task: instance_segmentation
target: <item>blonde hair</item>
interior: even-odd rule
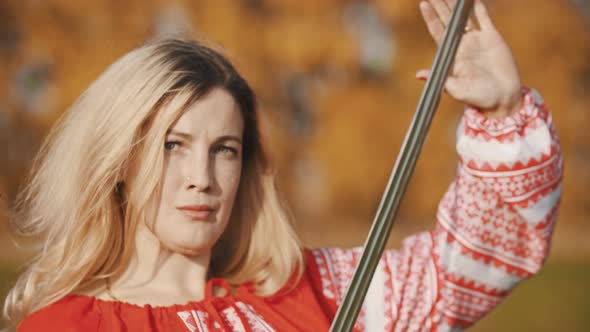
[[[39,252],[7,295],[3,314],[14,327],[31,313],[68,295],[99,286],[109,277],[121,272],[128,263],[133,250],[136,225],[144,218],[148,203],[157,190],[163,163],[163,148],[166,132],[187,107],[214,88],[223,88],[233,96],[240,108],[245,123],[242,177],[229,225],[213,249],[209,275],[224,278],[234,284],[253,281],[259,295],[269,295],[279,290],[294,276],[296,281],[302,276],[303,252],[275,187],[274,174],[264,154],[257,121],[255,97],[247,83],[221,54],[197,42],[174,39],[168,39],[148,44],[127,54],[108,68],[81,96],[52,130],[35,159],[27,185],[17,199],[13,224],[19,234],[43,238]],[[121,182],[130,172],[141,181]]]

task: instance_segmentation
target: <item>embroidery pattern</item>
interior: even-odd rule
[[[253,307],[242,302],[237,301],[232,305],[220,311],[225,330],[236,332],[244,332],[248,331],[257,332],[275,332],[275,330],[255,311]],[[212,320],[207,312],[203,310],[192,310],[188,311],[182,311],[177,313],[190,332],[205,332],[222,330],[220,323]],[[243,325],[246,321],[247,326]]]

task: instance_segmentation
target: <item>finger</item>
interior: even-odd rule
[[[428,0],[434,9],[437,15],[441,21],[444,25],[445,26],[447,26],[449,22],[451,11],[449,7],[447,5],[443,0]]]
[[[449,10],[450,13],[452,13],[452,11],[456,2],[456,0],[446,0],[444,1]]]
[[[425,1],[421,1],[419,5],[421,13],[423,17],[429,32],[432,37],[437,44],[442,40],[445,30],[445,26],[440,20],[435,10],[429,2]]]
[[[468,30],[474,30],[472,29],[478,30],[480,26],[479,25],[478,19],[473,15],[473,11],[471,11],[468,19],[465,26],[467,31]],[[458,0],[445,0],[445,2],[449,9],[450,13],[452,13],[454,7],[457,1]]]
[[[481,28],[493,28],[494,26],[489,16],[486,8],[482,0],[475,0],[474,4],[474,8],[475,16],[479,22]]]
[[[461,86],[460,81],[456,77],[452,76],[448,76],[445,82],[444,87],[444,92],[450,95],[454,98],[459,100],[463,100],[464,96],[464,91],[467,87]],[[427,80],[431,70],[423,69],[416,72],[416,78],[423,81]]]

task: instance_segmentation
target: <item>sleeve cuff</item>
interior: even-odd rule
[[[544,103],[541,97],[536,90],[529,88],[522,88],[523,101],[521,107],[517,112],[507,117],[496,119],[489,119],[480,111],[476,108],[471,106],[466,106],[464,117],[464,124],[472,130],[485,132],[491,136],[499,136],[519,129],[523,127],[530,121],[536,118]]]

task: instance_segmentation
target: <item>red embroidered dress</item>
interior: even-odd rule
[[[561,191],[562,161],[556,133],[551,119],[539,95],[533,90],[526,90],[523,107],[516,115],[500,120],[488,120],[476,110],[468,108],[458,130],[457,148],[460,158],[457,176],[442,200],[438,212],[436,229],[406,238],[399,251],[387,251],[382,257],[355,328],[360,331],[458,331],[474,323],[501,301],[518,282],[539,271],[547,255]],[[71,295],[30,315],[18,328],[22,331],[327,331],[362,250],[358,249],[306,249],[306,269],[302,279],[292,291],[281,291],[270,297],[257,297],[248,285],[241,285],[233,296],[207,297],[201,301],[165,307],[138,306],[125,303],[104,301],[86,296]]]

